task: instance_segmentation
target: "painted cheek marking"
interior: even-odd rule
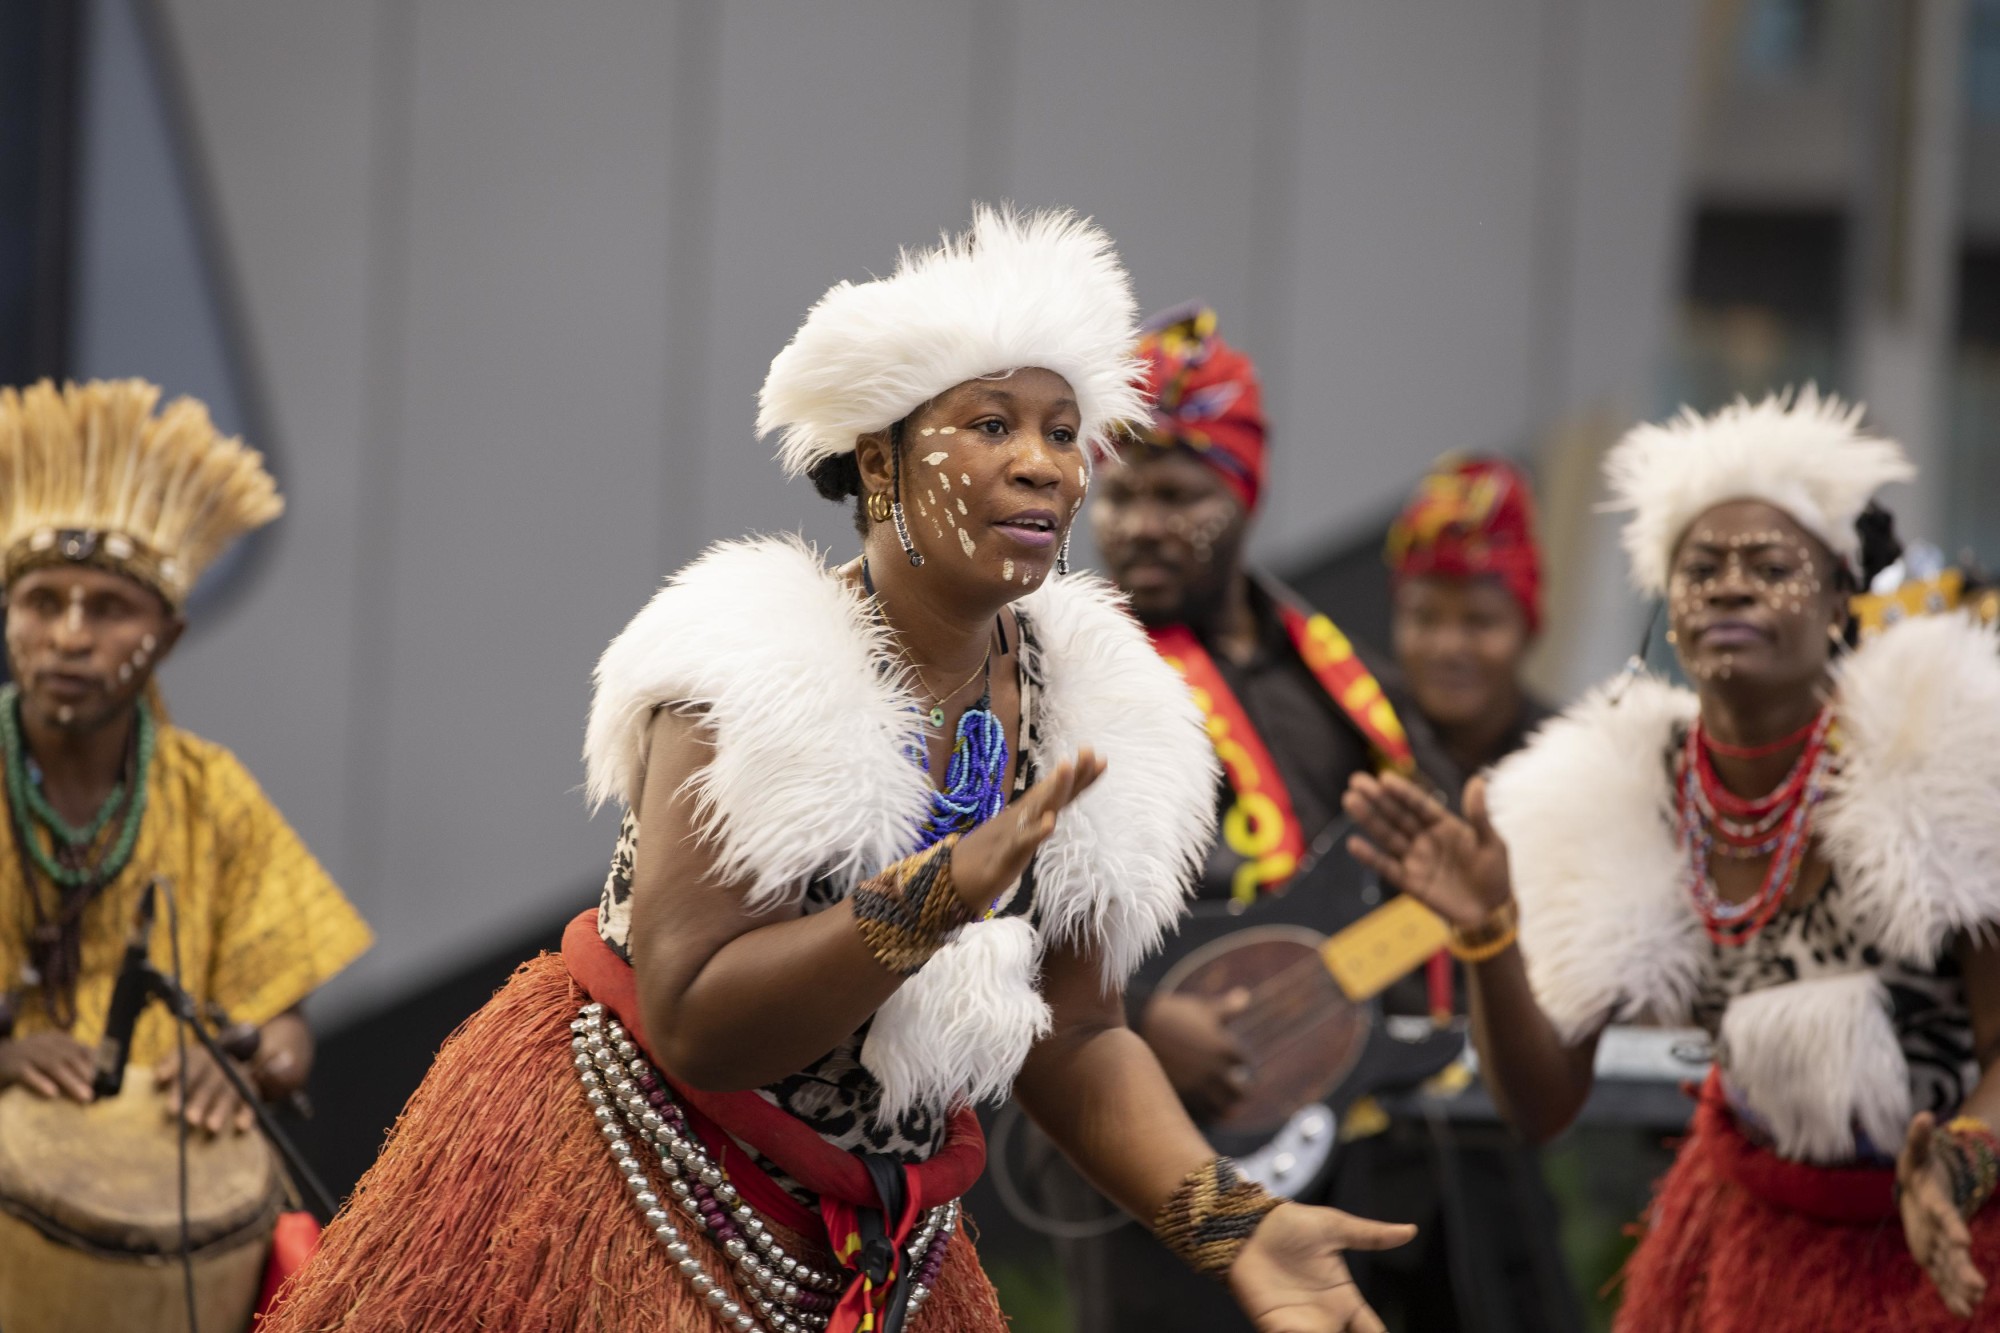
[[[1013,560],[1008,559],[1003,562],[1003,579],[1010,582],[1014,579],[1015,567]]]
[[[956,433],[956,428],[951,426],[938,428],[938,434],[948,436]]]
[[[949,452],[940,450],[927,455],[923,460],[926,465],[936,466],[949,457]],[[924,433],[929,434],[931,430],[927,429]]]
[[[969,489],[971,484],[969,474],[961,473],[960,480],[961,484]]]
[[[936,428],[922,428],[920,434],[925,437],[928,437],[936,434]]]
[[[957,529],[960,545],[966,556],[971,557],[974,553],[975,548],[973,540],[965,529]]]
[[[966,515],[968,512],[965,502],[961,496],[956,502],[958,512],[962,515]]]
[[[942,488],[948,493],[951,489],[951,482],[947,474],[940,470],[938,476]]]

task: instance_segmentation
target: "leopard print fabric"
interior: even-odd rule
[[[1861,936],[1837,875],[1804,905],[1782,907],[1762,931],[1738,947],[1709,942],[1692,1005],[1692,1019],[1717,1041],[1724,1009],[1733,997],[1796,981],[1850,974],[1863,967],[1879,976],[1890,998],[1892,1024],[1908,1066],[1912,1109],[1933,1111],[1941,1122],[1954,1114],[1979,1080],[1970,1013],[1959,966],[1952,949],[1944,949],[1928,968],[1889,958]],[[1685,730],[1678,727],[1667,761],[1671,778],[1678,782],[1677,762],[1685,744]],[[1893,1156],[1895,1145],[1859,1145],[1862,1158]]]
[[[1832,878],[1812,900],[1800,906],[1783,908],[1763,930],[1741,947],[1707,944],[1707,957],[1693,1003],[1693,1019],[1715,1039],[1719,1034],[1723,1010],[1733,997],[1791,982],[1853,973],[1858,965],[1876,972],[1891,998],[1892,1023],[1909,1068],[1912,1109],[1933,1111],[1941,1121],[1950,1118],[1976,1085],[1980,1070],[1974,1055],[1971,1018],[1959,965],[1951,950],[1945,949],[1930,969],[1890,959],[1858,936],[1840,882]]]
[[[880,1086],[859,1060],[869,1027],[867,1023],[803,1070],[761,1090],[760,1094],[814,1128],[827,1141],[847,1151],[885,1155],[910,1163],[925,1161],[942,1147],[948,1130],[948,1117],[922,1107],[914,1107],[891,1120],[880,1114]],[[1042,655],[1029,619],[1017,610],[1020,705],[1019,757],[1011,796],[1018,798],[1036,779],[1042,742],[1036,703],[1044,682]],[[598,923],[600,937],[628,963],[634,862],[639,833],[636,817],[628,808],[622,820],[610,867],[600,896]],[[802,916],[836,905],[844,895],[840,884],[823,876],[807,886],[801,901]],[[1002,915],[1033,914],[1033,865],[997,908]],[[804,1197],[801,1189],[766,1162],[760,1163],[784,1185]]]

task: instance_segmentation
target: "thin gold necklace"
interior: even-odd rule
[[[931,695],[932,706],[928,714],[928,719],[933,730],[943,730],[945,723],[944,704],[961,693],[990,669],[991,653],[990,647],[980,667],[948,693],[938,694],[932,692],[920,669],[906,653],[905,657],[923,690]]]

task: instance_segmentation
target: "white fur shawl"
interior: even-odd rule
[[[715,735],[715,758],[694,780],[705,835],[715,843],[721,874],[743,887],[752,910],[798,901],[811,878],[829,873],[844,891],[909,852],[928,803],[928,780],[903,754],[915,734],[915,702],[882,628],[863,598],[796,540],[764,539],[719,544],[671,579],[610,645],[599,662],[584,751],[591,802],[635,802],[644,784],[642,741],[651,712],[663,703],[699,706]],[[1155,652],[1110,586],[1091,576],[1052,579],[1018,603],[1042,650],[1043,688],[1034,703],[1045,765],[1088,745],[1110,760],[1106,775],[1065,814],[1037,860],[1034,924],[1017,917],[973,923],[941,950],[877,1012],[861,1057],[883,1086],[883,1112],[1003,1095],[1050,1016],[1035,984],[1045,946],[1075,941],[1102,952],[1107,982],[1121,984],[1177,918],[1212,833],[1217,762],[1185,686]]]
[[[1521,946],[1538,999],[1565,1040],[1579,1041],[1613,1018],[1685,1021],[1708,954],[1675,842],[1668,750],[1673,729],[1695,716],[1693,694],[1644,677],[1617,698],[1614,685],[1596,690],[1495,770],[1489,793],[1493,823],[1506,841],[1521,909]],[[1834,866],[1859,937],[1896,961],[1928,966],[1954,933],[2000,922],[2000,639],[1959,616],[1904,621],[1856,651],[1836,669],[1835,710],[1843,761],[1815,821],[1821,847]],[[1835,1161],[1852,1146],[1851,1125],[1902,1133],[1880,1083],[1892,1054],[1898,1099],[1907,1077],[1880,992],[1857,958],[1852,986],[1792,982],[1731,1001],[1721,1031],[1732,1077],[1792,1156]],[[1793,1075],[1774,1077],[1769,1054],[1795,1047]]]

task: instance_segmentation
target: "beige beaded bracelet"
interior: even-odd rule
[[[853,891],[850,899],[860,934],[879,962],[890,972],[904,976],[915,973],[950,937],[955,930],[977,916],[961,902],[951,882],[951,856],[959,837],[955,833],[928,849],[891,866]]]
[[[1231,1159],[1218,1156],[1189,1174],[1157,1212],[1152,1226],[1156,1236],[1169,1250],[1196,1271],[1219,1279],[1224,1277],[1264,1216],[1284,1202],[1257,1184],[1241,1177]]]

